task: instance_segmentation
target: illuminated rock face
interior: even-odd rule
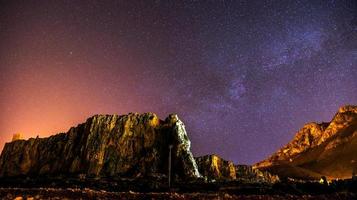
[[[177,176],[183,179],[188,178],[196,178],[200,176],[196,163],[190,151],[190,143],[183,122],[174,114],[168,116],[164,121],[159,119],[154,113],[136,114],[131,113],[123,116],[113,115],[96,115],[90,118],[84,123],[72,128],[66,133],[62,133],[46,138],[32,138],[28,140],[19,140],[5,144],[3,151],[0,157],[0,176],[35,175],[47,174],[51,175],[66,174],[85,174],[93,176],[108,176],[141,177],[159,174],[167,174],[168,168],[168,159],[169,145],[173,144],[172,155],[172,172]]]
[[[205,155],[207,156],[195,157],[198,166],[199,172],[205,177],[210,180],[214,179],[215,180],[224,180],[222,181],[237,180],[247,182],[258,182],[273,183],[279,181],[278,176],[272,175],[268,172],[255,169],[251,166],[247,165],[234,165],[234,163],[230,161],[225,160],[216,155]]]
[[[258,169],[253,168],[252,166],[246,165],[237,165],[235,166],[236,170],[236,175],[238,180],[249,182],[263,182],[274,183],[279,181],[279,177],[275,175],[273,175],[266,171],[262,171]]]
[[[261,169],[266,169],[283,177],[308,178],[319,179],[322,175],[331,178],[350,178],[353,171],[357,169],[357,106],[342,106],[329,123],[310,123],[304,126],[295,136],[291,142],[290,142],[267,159],[258,163],[253,167]]]
[[[210,179],[217,179],[215,180],[224,179],[236,179],[236,171],[233,162],[224,160],[216,155],[208,155],[204,156],[195,158],[198,166],[199,172],[204,176]]]
[[[292,157],[307,150],[316,146],[319,144],[319,141],[322,136],[324,131],[328,125],[328,123],[323,123],[319,124],[314,122],[305,124],[303,128],[299,130],[291,142],[290,142],[275,153],[267,160],[260,163],[259,162],[259,166],[268,166],[272,164],[272,162],[278,161],[281,160],[288,160]]]

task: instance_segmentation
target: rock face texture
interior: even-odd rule
[[[233,162],[224,160],[216,155],[205,155],[207,156],[197,157],[195,159],[200,173],[204,176],[210,179],[222,180],[223,179],[232,179],[230,180],[236,179],[236,171]]]
[[[259,182],[274,183],[279,181],[279,176],[272,175],[268,172],[255,169],[251,166],[247,165],[234,165],[234,163],[230,161],[225,160],[216,155],[205,155],[207,156],[196,157],[195,159],[199,170],[200,174],[210,180],[215,179],[213,180],[225,181],[238,180],[248,182],[250,183],[255,182]]]
[[[311,123],[307,124],[295,135],[294,139],[267,159],[258,163],[253,167],[268,170],[273,173],[277,174],[281,177],[303,178],[318,179],[322,176],[330,178],[351,178],[352,174],[357,168],[357,106],[342,106],[329,123]]]
[[[262,171],[258,169],[253,168],[253,166],[245,165],[237,165],[235,166],[237,179],[248,182],[261,182],[274,183],[279,181],[280,180],[278,176],[277,175],[273,175],[266,171]]]
[[[190,143],[184,125],[180,119],[174,114],[169,115],[165,120],[160,120],[155,114],[151,113],[139,114],[130,113],[127,115],[96,115],[90,118],[84,123],[72,128],[66,133],[62,133],[46,138],[32,138],[28,140],[16,140],[5,145],[0,157],[0,177],[18,176],[21,175],[32,176],[48,174],[51,175],[66,174],[85,174],[91,176],[111,176],[134,177],[143,177],[158,174],[168,174],[168,168],[169,144],[173,145],[172,152],[172,172],[175,176],[183,179],[196,178],[200,176],[196,163],[190,150]]]

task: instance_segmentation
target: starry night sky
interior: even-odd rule
[[[192,149],[195,156],[214,153],[237,163],[251,164],[263,159],[289,141],[304,124],[313,121],[329,121],[340,106],[347,104],[357,104],[357,2],[353,0],[327,1],[253,0],[239,1],[220,0],[212,1],[128,1],[28,0],[24,1],[10,0],[0,0],[0,149],[6,141],[10,141],[13,133],[22,132],[27,137],[45,136],[64,131],[97,113],[124,114],[131,112],[155,112],[163,119],[170,113],[177,113],[184,122],[192,143]]]

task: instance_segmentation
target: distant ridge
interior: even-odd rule
[[[339,179],[351,178],[352,174],[356,172],[357,166],[357,106],[349,105],[340,108],[331,121],[327,123],[309,123],[299,130],[292,141],[291,141],[268,158],[254,165],[255,168],[267,170],[282,177],[286,177],[306,179],[318,179],[325,176],[331,179],[341,178]]]

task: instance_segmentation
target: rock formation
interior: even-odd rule
[[[195,158],[200,173],[204,176],[210,179],[222,180],[223,179],[232,179],[230,180],[236,179],[236,171],[233,162],[224,160],[216,155],[208,155],[204,156]]]
[[[269,172],[263,171],[257,169],[253,169],[253,167],[248,165],[236,165],[231,161],[227,161],[223,159],[216,155],[205,155],[207,156],[196,157],[195,159],[197,163],[200,174],[210,180],[227,181],[238,180],[251,183],[257,182],[274,183],[279,181],[279,177],[275,175],[271,175]]]
[[[175,176],[183,179],[187,179],[200,177],[196,163],[190,151],[190,143],[184,125],[180,119],[174,114],[169,115],[164,121],[159,119],[155,114],[151,113],[139,114],[130,113],[127,115],[96,115],[86,120],[86,122],[70,129],[67,133],[62,133],[45,138],[31,138],[28,140],[18,140],[8,143],[6,143],[0,157],[0,177],[27,175],[25,176],[69,174],[85,174],[89,176],[111,176],[134,177],[143,177],[158,174],[167,174],[168,170],[168,159],[169,145],[173,144],[172,155],[172,172]]]
[[[353,171],[357,169],[357,106],[342,106],[329,123],[311,123],[307,124],[295,135],[294,139],[267,159],[256,164],[254,168],[264,169],[277,174],[282,177],[305,178],[319,179],[322,175],[331,178],[351,178]]]
[[[279,181],[280,180],[278,176],[277,175],[273,175],[266,171],[262,171],[258,169],[253,168],[253,166],[245,165],[237,165],[235,166],[237,179],[247,182],[261,182],[274,183]]]

